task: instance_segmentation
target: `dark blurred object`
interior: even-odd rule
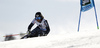
[[[16,37],[12,36],[12,34],[8,35],[5,36],[5,41],[15,40],[15,38]]]

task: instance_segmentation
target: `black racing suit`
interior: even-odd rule
[[[44,36],[48,35],[49,31],[50,33],[50,28],[48,23],[47,20],[44,19],[40,22],[39,22],[34,19],[30,24],[28,27],[28,31],[30,31],[30,32],[31,33],[29,34],[28,34],[24,37],[30,38],[28,37],[33,37]],[[30,30],[31,30],[32,27],[36,22],[37,26],[37,27],[31,31]]]

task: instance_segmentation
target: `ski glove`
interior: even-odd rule
[[[31,31],[29,30],[28,29],[27,34],[31,34]]]

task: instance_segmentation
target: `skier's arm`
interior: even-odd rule
[[[30,24],[28,27],[28,31],[30,31],[32,27],[32,26],[35,24],[31,23]]]
[[[28,27],[28,31],[30,31],[32,27],[35,23],[35,19],[33,19],[33,20]]]
[[[50,31],[50,28],[48,23],[47,20],[45,21],[46,29],[47,29],[46,33],[47,35]]]

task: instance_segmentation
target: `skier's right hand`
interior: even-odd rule
[[[28,29],[27,34],[30,34],[32,32],[29,30]]]
[[[28,28],[28,32],[31,32],[30,28],[29,30]]]

